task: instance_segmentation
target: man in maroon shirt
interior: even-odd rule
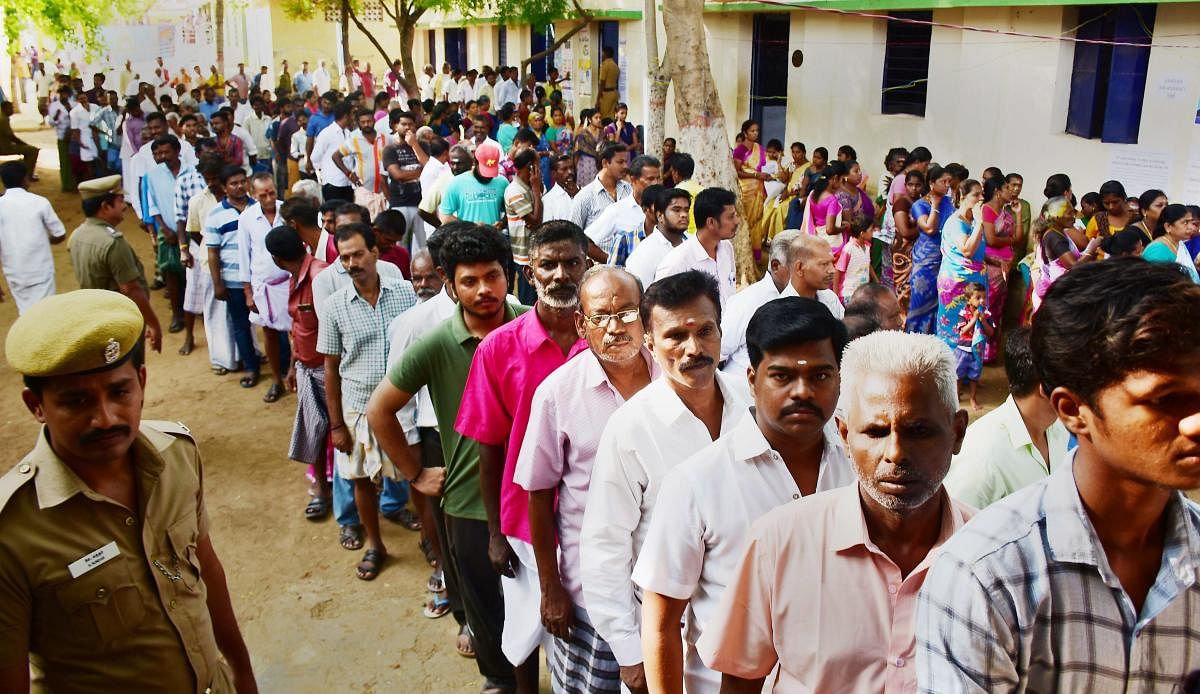
[[[318,323],[313,296],[312,280],[327,267],[326,263],[312,256],[298,233],[290,226],[277,226],[266,235],[266,247],[276,265],[291,274],[288,312],[291,318],[292,360],[285,379],[288,389],[297,393],[297,411],[289,449],[289,458],[309,466],[310,477],[315,482],[310,489],[310,500],[305,509],[305,517],[314,521],[324,519],[330,512],[331,488],[326,476],[326,455],[329,421],[325,397],[324,357],[316,350]]]

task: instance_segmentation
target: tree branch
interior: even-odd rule
[[[387,4],[384,0],[377,0],[379,3],[384,13],[394,22],[398,22],[398,13],[389,8]],[[397,4],[397,11],[398,9],[398,2]]]
[[[576,34],[588,26],[594,17],[590,12],[581,7],[578,0],[572,0],[572,3],[580,18],[580,22],[566,33],[556,39],[553,44],[542,51],[532,55],[521,61],[520,66],[522,75],[524,75],[528,66],[533,62],[552,54],[562,45],[568,41]]]
[[[352,7],[348,7],[348,15],[351,20],[363,35],[365,35],[370,42],[379,52],[384,59],[386,65],[391,66],[392,60],[387,51],[367,28],[358,18]]]

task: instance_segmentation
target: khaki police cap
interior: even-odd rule
[[[137,306],[131,299],[117,292],[97,289],[83,289],[49,297],[36,303],[17,319],[9,331],[5,346],[7,362],[19,373],[33,377],[58,376],[95,370],[114,364],[126,356],[143,336],[144,320]]]
[[[121,175],[112,175],[86,181],[78,184],[78,189],[82,200],[100,197],[109,193],[119,193],[123,192],[122,182],[123,180]]]

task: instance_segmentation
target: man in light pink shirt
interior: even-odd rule
[[[858,478],[856,485],[816,494],[772,510],[754,524],[744,556],[734,572],[715,614],[696,645],[703,662],[723,674],[722,692],[760,692],[767,676],[775,671],[767,689],[774,692],[843,691],[916,692],[915,617],[918,591],[942,544],[973,515],[973,509],[951,499],[940,485],[965,435],[967,414],[958,408],[954,357],[947,346],[930,336],[881,331],[851,342],[842,358],[842,380],[845,412],[836,419]]]
[[[573,222],[557,221],[542,225],[529,238],[530,264],[522,269],[539,296],[534,309],[494,331],[481,342],[473,358],[455,428],[462,435],[480,443],[480,480],[490,533],[488,557],[502,578],[505,608],[502,650],[516,668],[519,691],[536,691],[538,676],[537,648],[545,633],[538,618],[541,596],[536,562],[530,540],[527,492],[513,482],[514,469],[529,420],[534,391],[548,375],[588,345],[578,335],[575,322],[579,284],[586,268],[587,238]]]
[[[595,456],[604,424],[616,409],[660,374],[657,364],[643,345],[644,331],[639,312],[642,292],[638,279],[624,269],[602,265],[589,270],[580,284],[580,307],[576,315],[577,331],[587,340],[590,350],[582,352],[549,376],[535,391],[528,427],[515,469],[515,482],[530,492],[529,507],[530,530],[542,589],[541,622],[557,642],[548,657],[553,691],[620,691],[619,665],[608,645],[596,633],[586,612],[579,569],[579,538]]]

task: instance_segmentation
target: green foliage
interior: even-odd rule
[[[18,50],[19,36],[21,31],[31,26],[60,44],[73,43],[86,47],[90,55],[98,54],[103,47],[99,31],[100,27],[115,17],[137,17],[144,13],[151,0],[0,0],[0,8],[4,13],[4,30],[10,52]]]
[[[517,23],[543,26],[551,22],[574,14],[573,3],[568,0],[400,0],[400,11],[407,9],[410,15],[418,11],[432,11],[457,12],[468,17],[494,16],[498,23]],[[338,10],[341,6],[341,0],[282,0],[281,6],[286,16],[295,19],[307,20],[323,15],[326,10]],[[383,2],[387,10],[395,13],[396,5],[395,0],[352,0],[350,6],[361,18],[363,6],[376,2]]]

